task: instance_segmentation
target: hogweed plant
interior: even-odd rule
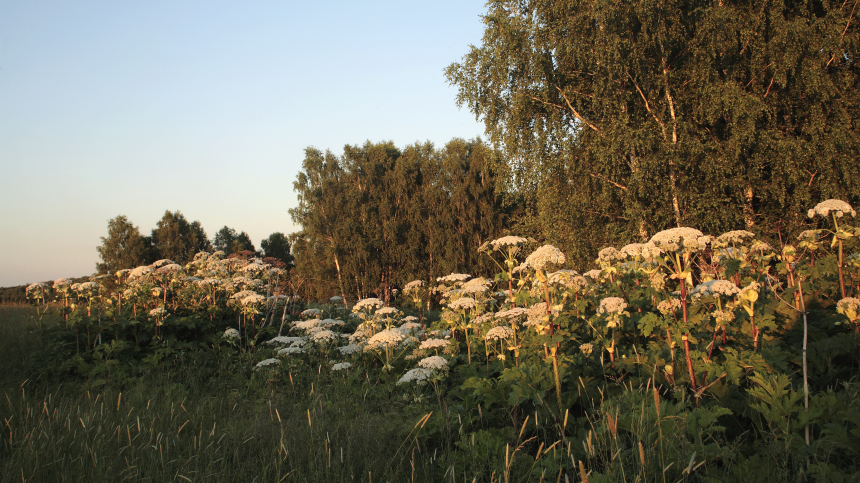
[[[837,266],[841,297],[846,298],[846,293],[843,269],[844,265],[843,252],[843,246],[845,241],[855,237],[853,228],[846,224],[839,225],[839,219],[846,215],[850,215],[852,218],[856,217],[856,212],[848,203],[841,200],[833,199],[829,199],[820,203],[808,212],[808,217],[813,218],[817,215],[825,218],[829,218],[833,222],[834,230],[829,232],[832,236],[831,248],[838,247]]]

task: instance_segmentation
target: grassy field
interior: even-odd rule
[[[28,307],[0,306],[0,390],[4,394],[0,406],[3,430],[0,434],[0,482],[101,481],[434,481],[440,476],[433,471],[441,467],[425,449],[414,445],[414,428],[424,415],[422,405],[410,404],[380,388],[355,382],[365,375],[351,374],[335,377],[322,373],[291,377],[294,383],[284,386],[250,371],[247,364],[213,366],[204,354],[186,356],[127,384],[107,383],[92,388],[92,381],[65,381],[47,377],[37,371],[31,356],[40,344],[34,310]]]

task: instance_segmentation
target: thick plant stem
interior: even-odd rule
[[[838,252],[838,276],[839,278],[841,298],[846,298],[845,284],[844,280],[843,269],[843,245],[842,240],[839,240],[838,245],[839,245]]]
[[[682,339],[684,346],[685,356],[689,374],[692,388],[694,392],[698,391],[695,375],[691,358],[690,353],[688,335],[683,333]]]

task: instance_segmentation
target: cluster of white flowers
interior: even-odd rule
[[[271,345],[292,345],[296,343],[304,343],[305,339],[301,337],[282,336],[278,336],[268,341],[264,342],[264,344]]]
[[[517,246],[521,244],[525,243],[529,240],[518,236],[505,236],[494,240],[490,242],[494,250],[499,250],[504,247],[509,246]]]
[[[339,336],[333,332],[325,329],[314,332],[311,337],[312,341],[317,344],[324,344],[333,342],[337,342],[339,340]]]
[[[615,248],[610,246],[602,249],[598,252],[598,262],[609,263],[622,259],[623,257],[622,253]]]
[[[421,288],[425,286],[426,285],[424,281],[422,280],[413,280],[405,285],[404,290],[407,294],[408,293]]]
[[[393,316],[399,314],[400,312],[399,310],[393,307],[384,307],[380,308],[375,311],[375,315],[380,316]]]
[[[329,298],[329,302],[333,304],[341,303],[343,300],[344,299],[340,296],[339,296],[336,295]]]
[[[264,303],[268,299],[263,295],[258,294],[254,293],[241,298],[240,303],[244,306],[251,306]]]
[[[376,298],[366,298],[358,301],[353,307],[352,311],[357,312],[365,309],[372,310],[378,307],[382,307],[384,304],[380,299]]]
[[[238,330],[234,328],[230,328],[226,329],[222,336],[222,338],[229,339],[238,339],[240,338],[240,334]]]
[[[149,312],[150,316],[157,317],[162,317],[167,315],[167,311],[162,307],[158,307],[153,309]]]
[[[750,247],[750,251],[753,252],[763,253],[768,252],[774,252],[774,248],[768,244],[764,242],[760,241],[755,241]]]
[[[535,270],[543,270],[547,265],[552,264],[560,265],[565,263],[566,259],[564,254],[559,249],[552,245],[543,245],[530,254],[526,259],[524,263]]]
[[[414,322],[406,322],[402,324],[401,324],[399,328],[399,330],[406,332],[412,332],[420,329],[421,327],[422,326],[418,323]]]
[[[45,283],[39,282],[27,286],[25,292],[27,297],[33,296],[36,297],[44,297],[47,293],[50,287]]]
[[[547,304],[544,302],[541,302],[534,304],[528,309],[527,320],[523,325],[527,326],[542,325],[547,322]]]
[[[668,253],[677,252],[694,253],[705,249],[712,238],[704,235],[701,231],[688,227],[678,227],[658,232],[648,241],[663,252]]]
[[[420,343],[419,349],[443,349],[451,343],[445,339],[432,338],[428,338]]]
[[[731,297],[740,293],[740,290],[733,282],[725,280],[710,280],[697,285],[693,290],[691,294],[693,298],[697,298],[707,296],[721,296]]]
[[[667,300],[663,300],[657,304],[657,308],[662,314],[667,315],[673,314],[676,311],[681,308],[681,304],[680,299],[672,298]]]
[[[650,260],[654,259],[660,256],[660,250],[652,243],[631,243],[621,248],[620,252],[627,257],[634,259],[639,258]]]
[[[339,319],[335,319],[327,318],[319,322],[319,326],[324,328],[328,328],[336,326],[341,326],[345,325],[345,322]]]
[[[483,278],[475,278],[465,283],[461,289],[461,293],[466,294],[482,294],[486,293],[489,289],[490,282]]]
[[[495,316],[497,318],[502,318],[510,320],[518,318],[524,316],[528,315],[530,309],[519,307],[515,307],[510,309],[501,311],[496,313]]]
[[[470,297],[462,297],[448,304],[448,307],[453,310],[465,310],[474,309],[477,305],[477,301]]]
[[[608,297],[603,299],[602,299],[599,306],[598,313],[603,314],[612,314],[610,313],[618,314],[622,313],[629,306],[624,299],[619,297]]]
[[[449,282],[447,283],[463,282],[471,278],[471,275],[458,273],[453,273],[439,278],[437,278],[437,282]]]
[[[485,340],[501,340],[510,338],[514,336],[514,332],[511,328],[504,326],[499,326],[491,328],[485,335]]]
[[[596,281],[599,280],[602,274],[602,270],[600,269],[593,269],[588,271],[583,274],[584,276]]]
[[[809,218],[813,218],[817,214],[826,218],[831,212],[838,218],[848,214],[852,217],[856,217],[856,211],[851,206],[851,205],[844,201],[836,199],[830,199],[817,204],[814,208],[809,210],[808,215]]]
[[[163,274],[169,274],[183,271],[183,267],[180,265],[175,263],[171,263],[160,267],[156,269],[156,273]]]
[[[433,371],[446,371],[448,368],[448,361],[440,356],[431,356],[423,359],[418,363],[419,367]]]
[[[317,318],[321,316],[322,314],[322,310],[318,308],[311,308],[305,310],[301,312],[301,317],[306,318],[312,317]]]
[[[410,370],[399,379],[396,384],[401,385],[406,383],[415,382],[418,386],[426,384],[426,380],[432,376],[432,371],[419,367]]]
[[[404,336],[402,332],[397,329],[389,329],[378,332],[367,341],[366,349],[371,350],[389,347],[396,346],[404,340]]]
[[[70,279],[66,278],[61,278],[54,281],[53,286],[54,289],[59,289],[63,287],[65,287],[71,284],[72,282]]]
[[[360,347],[356,344],[352,343],[345,346],[341,346],[336,348],[341,354],[348,355],[354,354],[360,350]]]
[[[289,347],[282,348],[277,351],[277,355],[281,356],[293,354],[298,354],[306,352],[302,347],[296,346],[291,346]]]
[[[94,292],[98,290],[100,286],[97,282],[83,282],[85,283],[76,284],[71,287],[79,292]],[[77,285],[77,287],[74,286]]]
[[[255,369],[261,369],[271,365],[280,364],[280,360],[276,358],[271,358],[262,361],[258,363],[255,367]]]
[[[313,328],[319,326],[322,321],[319,319],[311,319],[304,321],[296,321],[292,323],[292,330],[308,331]]]
[[[340,362],[342,363],[337,363],[333,364],[332,369],[334,371],[338,371],[347,369],[351,367],[351,363],[347,362]]]

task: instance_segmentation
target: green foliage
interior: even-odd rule
[[[125,215],[120,215],[108,221],[108,237],[101,237],[102,245],[96,248],[102,261],[96,264],[97,273],[104,274],[112,274],[119,270],[132,268],[149,263],[154,260],[147,260],[147,241],[141,235],[138,228],[131,223]]]
[[[286,267],[291,267],[294,263],[294,258],[291,252],[291,247],[288,239],[282,232],[276,232],[269,235],[269,237],[261,241],[261,248],[263,252],[263,256],[267,258],[274,258],[279,260],[284,263]]]
[[[493,165],[494,152],[479,141],[454,140],[438,151],[430,144],[410,146],[401,151],[389,143],[346,146],[342,157],[308,148],[302,169],[294,185],[300,205],[290,210],[294,222],[302,226],[302,232],[290,237],[296,261],[294,275],[305,282],[307,294],[316,289],[320,299],[339,294],[361,298],[375,294],[389,301],[392,289],[415,279],[431,280],[456,271],[475,271],[488,268],[487,261],[480,258],[477,249],[483,242],[501,232],[506,215]]]
[[[483,121],[491,143],[504,149],[503,176],[510,192],[520,194],[529,202],[531,216],[519,222],[563,248],[572,260],[586,261],[603,245],[637,241],[668,226],[695,226],[712,233],[743,226],[782,235],[798,233],[805,219],[785,214],[802,213],[817,200],[835,197],[860,202],[857,159],[860,154],[858,69],[856,64],[860,34],[851,4],[811,2],[706,3],[686,1],[605,3],[576,0],[512,2],[488,1],[483,41],[447,70],[448,81],[459,89],[458,101]]]
[[[156,228],[152,230],[151,240],[154,252],[157,258],[172,260],[179,264],[185,264],[192,260],[195,254],[202,251],[211,250],[211,245],[202,226],[199,221],[189,223],[182,213],[178,211],[174,212],[166,211],[162,219],[158,221]]]

